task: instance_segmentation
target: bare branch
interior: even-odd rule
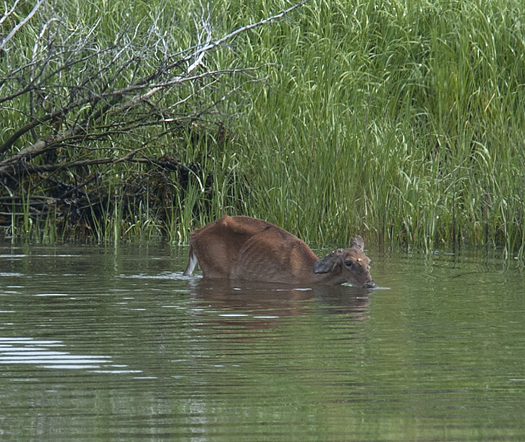
[[[255,23],[247,25],[237,29],[229,34],[207,45],[196,51],[196,53],[192,56],[199,55],[203,52],[207,52],[223,44],[227,41],[232,39],[238,35],[267,24],[283,17],[291,12],[307,3],[310,0],[304,0],[277,14]]]
[[[0,20],[0,25],[13,13],[17,6],[20,1],[21,0],[16,0],[13,5],[11,9],[5,13],[3,17]]]
[[[47,0],[39,0],[30,13],[20,22],[14,27],[11,31],[0,43],[0,51],[2,51],[8,42],[20,29],[23,26],[30,20],[37,11]],[[7,15],[2,18],[2,22],[13,10],[13,8]],[[16,6],[16,2],[14,7]]]
[[[308,2],[304,0],[277,14],[239,28],[214,41],[209,9],[203,7],[199,18],[195,23],[197,30],[197,44],[191,48],[170,54],[168,41],[157,25],[160,15],[155,18],[146,33],[140,30],[140,24],[133,29],[122,30],[116,37],[112,46],[99,47],[93,41],[100,23],[100,19],[87,29],[70,27],[61,33],[62,22],[54,17],[44,23],[36,37],[30,61],[8,77],[0,80],[0,84],[26,81],[19,90],[0,98],[0,103],[19,99],[29,93],[28,108],[24,113],[29,121],[13,132],[0,146],[0,155],[5,154],[23,139],[26,145],[17,152],[0,160],[0,176],[15,169],[30,171],[29,161],[59,146],[66,146],[76,140],[104,140],[127,132],[131,135],[151,126],[201,118],[247,83],[260,80],[251,78],[214,96],[216,88],[225,86],[218,79],[245,76],[256,68],[234,69],[207,69],[203,62],[207,54],[241,34],[279,19]],[[63,84],[60,78],[76,71],[81,75],[73,84]],[[151,47],[161,47],[165,58],[160,62],[151,55]],[[207,99],[191,110],[190,101],[205,94]],[[55,165],[35,166],[57,170],[73,162],[54,168]],[[31,15],[46,1],[39,0]],[[29,15],[18,25],[18,29],[29,20]],[[28,134],[33,134],[32,142],[28,144]],[[108,164],[98,159],[93,164]],[[144,43],[137,47],[137,39]],[[166,101],[172,93],[174,98]],[[53,35],[51,27],[56,28]]]

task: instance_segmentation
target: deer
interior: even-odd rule
[[[364,252],[364,239],[358,235],[353,238],[349,248],[335,250],[320,259],[314,253],[307,244],[294,235],[275,225],[260,219],[244,216],[225,216],[190,233],[189,261],[183,275],[191,276],[198,263],[205,279],[229,279],[299,285],[304,286],[327,285],[338,285],[346,282],[365,288],[373,288],[377,286],[370,275],[370,260]]]

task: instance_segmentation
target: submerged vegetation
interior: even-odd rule
[[[165,236],[171,241],[185,243],[190,230],[225,213],[256,216],[275,223],[315,245],[344,244],[357,231],[369,242],[399,244],[429,250],[441,246],[477,245],[502,246],[510,254],[523,254],[525,243],[525,21],[525,3],[515,0],[424,1],[311,0],[279,19],[239,33],[200,55],[200,47],[293,6],[287,0],[240,2],[183,2],[175,7],[153,2],[122,2],[117,5],[98,0],[88,3],[57,1],[43,5],[0,52],[0,220],[6,234],[46,241],[88,238],[99,242]],[[0,24],[3,36],[31,10],[35,2],[26,2]],[[35,155],[19,156],[37,141],[68,136]],[[66,107],[93,91],[72,114],[63,112],[45,120],[44,116]],[[44,60],[58,46],[63,69],[53,59],[40,71],[34,60]],[[40,123],[11,142],[15,133],[35,120]],[[67,56],[75,46],[83,61],[71,63]],[[163,94],[143,96],[164,85]],[[154,82],[140,82],[157,72]],[[109,87],[122,94],[105,94]],[[126,107],[142,98],[139,107]]]

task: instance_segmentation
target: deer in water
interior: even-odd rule
[[[370,260],[364,252],[364,240],[356,234],[348,249],[338,249],[319,259],[307,245],[297,237],[275,225],[259,219],[242,216],[226,216],[190,233],[189,261],[184,275],[191,276],[198,262],[205,278],[223,278],[305,285],[334,285],[348,282],[366,288],[372,288],[376,286],[370,274]]]

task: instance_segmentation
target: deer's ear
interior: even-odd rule
[[[350,248],[354,248],[364,251],[364,241],[362,237],[358,235],[356,235],[352,240],[350,246]]]

